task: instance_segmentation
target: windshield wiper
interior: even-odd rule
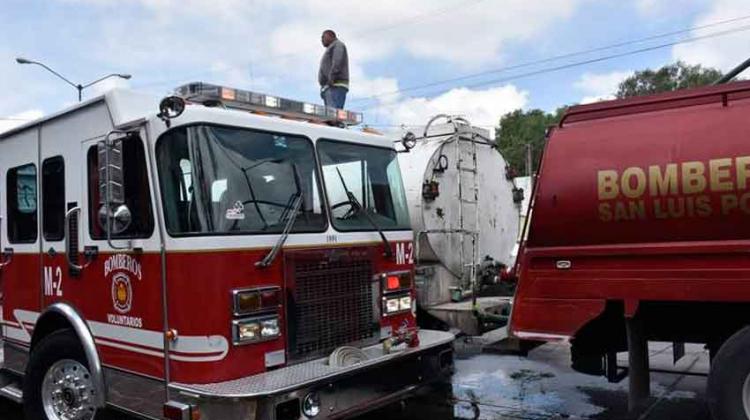
[[[338,167],[336,169],[350,205],[353,207],[355,214],[363,214],[368,221],[378,232],[381,238],[385,248],[384,255],[389,259],[393,257],[393,253],[390,244],[383,231],[374,220],[362,206],[352,192],[348,188],[344,179]]]
[[[295,222],[303,201],[303,195],[300,186],[300,182],[296,164],[292,164],[295,183],[297,188],[296,197],[292,203],[285,208],[284,212],[288,212],[286,223],[281,235],[274,246],[263,259],[255,263],[256,267],[263,268],[267,267],[271,264],[286,241]]]

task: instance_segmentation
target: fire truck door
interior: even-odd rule
[[[65,218],[67,209],[78,205],[80,192],[79,183],[81,167],[77,151],[69,147],[61,147],[62,143],[74,144],[78,132],[69,128],[69,125],[52,123],[42,128],[40,148],[40,209],[41,227],[40,231],[42,268],[41,281],[42,307],[44,307],[61,300],[77,303],[73,298],[71,287],[75,288],[74,282],[79,280],[79,274],[68,266],[67,261]]]
[[[15,134],[3,140],[0,155],[0,214],[3,218],[0,233],[3,249],[7,251],[0,257],[2,281],[3,310],[3,334],[6,340],[28,345],[31,339],[30,332],[40,308],[40,234],[38,201],[39,197],[39,166],[38,157],[39,129],[33,128]]]
[[[146,145],[144,132],[117,135],[111,154],[109,180],[122,188],[118,191],[111,190],[109,204],[100,188],[106,179],[106,156],[102,137],[81,144],[79,161],[82,174],[79,179],[81,191],[79,203],[80,249],[79,263],[81,267],[80,277],[72,279],[70,284],[83,287],[76,301],[88,320],[93,321],[97,331],[97,339],[104,362],[132,372],[141,373],[154,377],[163,377],[164,371],[163,319],[160,238],[156,225]],[[111,231],[107,233],[107,207],[109,212]]]

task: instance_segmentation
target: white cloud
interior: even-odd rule
[[[319,35],[324,28],[333,28],[349,46],[350,65],[363,67],[376,61],[405,56],[418,60],[438,60],[454,66],[457,70],[498,63],[507,44],[521,42],[545,35],[545,31],[571,15],[582,0],[551,0],[544,2],[531,2],[524,0],[413,0],[406,9],[402,0],[357,1],[332,3],[322,0],[278,0],[274,2],[238,0],[140,0],[129,2],[126,8],[118,0],[58,0],[64,3],[83,4],[101,12],[102,18],[92,23],[90,30],[96,33],[96,37],[79,37],[77,50],[86,51],[87,58],[118,71],[131,71],[134,75],[133,86],[147,85],[154,90],[153,80],[142,80],[143,73],[162,81],[160,88],[170,88],[187,81],[185,73],[197,73],[189,79],[219,79],[246,82],[250,67],[255,77],[265,79],[273,93],[285,94],[302,90],[308,97],[317,94],[316,78],[318,61],[323,51]],[[362,78],[363,73],[352,78],[353,96],[394,81],[388,78]]]
[[[744,31],[687,44],[683,44],[673,47],[672,55],[675,60],[681,60],[691,64],[700,64],[705,66],[714,67],[727,71],[739,64],[750,56],[750,32]],[[714,0],[708,11],[697,18],[693,25],[698,26],[729,19],[740,17],[748,14],[748,0]],[[720,28],[724,30],[744,25],[741,22]],[[693,36],[703,35],[710,32],[702,31],[694,31]],[[719,30],[715,27],[711,32]]]
[[[662,0],[635,0],[634,2],[636,10],[640,14],[646,16],[652,16],[662,12],[669,3],[668,1]]]
[[[633,71],[615,71],[601,74],[587,73],[583,74],[579,80],[574,83],[574,87],[584,95],[580,101],[583,104],[614,99],[620,82],[633,74]]]
[[[469,120],[472,124],[493,130],[502,115],[520,108],[525,108],[528,102],[528,92],[520,90],[512,84],[483,90],[475,90],[464,88],[453,89],[434,98],[410,98],[371,109],[372,116],[387,121],[390,125],[423,126],[431,118],[438,114],[460,115]]]
[[[522,41],[541,34],[554,23],[571,15],[580,0],[551,0],[543,2],[531,2],[524,0],[506,0],[502,2],[443,0],[417,0],[409,2],[408,12],[404,11],[404,3],[400,0],[382,0],[367,3],[364,9],[362,2],[340,2],[333,8],[328,0],[307,0],[303,2],[286,0],[303,11],[300,16],[275,30],[273,36],[275,53],[287,54],[296,52],[301,54],[319,49],[319,34],[323,28],[330,27],[335,29],[343,40],[347,42],[360,60],[367,61],[403,51],[417,58],[436,59],[463,66],[472,66],[496,61],[504,44],[510,41]]]
[[[24,124],[33,120],[40,118],[44,115],[43,111],[36,109],[32,109],[26,111],[5,117],[0,118],[0,133],[11,129]]]

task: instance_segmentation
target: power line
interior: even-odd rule
[[[444,14],[455,9],[464,7],[464,3],[471,3],[465,7],[471,7],[486,0],[474,0],[472,1],[462,1],[450,6],[432,11],[430,11],[404,18],[397,22],[356,33],[354,35],[353,39],[359,39],[364,38],[374,33],[383,32],[393,29],[406,24],[411,25],[417,23],[416,20],[434,17],[440,15]]]
[[[511,76],[479,82],[462,86],[466,88],[472,88],[501,83],[537,75],[554,72],[567,69],[610,60],[627,56],[639,54],[669,47],[681,44],[684,44],[750,30],[750,25],[740,27],[728,30],[711,33],[706,35],[683,39],[676,41],[638,49],[629,51],[566,64]],[[366,110],[380,108],[388,108],[399,105],[399,103],[393,103],[389,104],[381,104],[369,106],[359,110]],[[446,92],[451,89],[443,89],[424,97],[429,98]]]
[[[471,74],[448,79],[440,80],[418,85],[409,86],[401,89],[360,98],[355,98],[349,101],[352,103],[362,102],[396,94],[462,81],[492,74],[495,74],[551,62],[574,57],[650,41],[671,36],[678,35],[704,29],[750,19],[750,15],[746,15],[739,17],[715,22],[707,24],[664,33],[649,36],[641,38],[569,53],[532,61]]]

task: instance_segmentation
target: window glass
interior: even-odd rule
[[[316,232],[326,230],[326,218],[319,197],[315,158],[312,143],[305,137],[237,128],[204,125],[175,128],[162,136],[157,144],[156,154],[168,233],[174,235],[209,234],[281,233],[286,225],[297,200],[301,200],[300,209],[294,220],[292,232]]]
[[[406,200],[395,150],[322,139],[318,144],[318,148],[326,192],[328,196],[332,221],[335,228],[342,231],[365,230],[374,230],[373,225],[363,213],[365,210],[382,230],[410,229]],[[357,211],[358,204],[363,211]],[[349,192],[354,200],[349,199]]]
[[[7,222],[8,238],[10,243],[34,243],[37,238],[37,172],[35,164],[29,164],[10,169],[7,173],[6,183],[8,218]]]
[[[65,180],[64,161],[61,155],[44,160],[42,167],[42,177],[43,211],[42,215],[43,221],[43,234],[45,239],[51,241],[58,241],[63,239],[64,235],[65,203]]]
[[[147,238],[152,235],[154,228],[154,221],[153,217],[145,151],[141,140],[137,136],[124,139],[122,151],[125,205],[130,209],[132,221],[126,230],[118,234],[113,234],[112,237],[124,239],[133,238]],[[106,233],[99,215],[102,206],[99,195],[99,186],[98,155],[97,146],[95,145],[88,149],[87,163],[89,200],[89,226],[91,237],[95,239],[106,239]]]

